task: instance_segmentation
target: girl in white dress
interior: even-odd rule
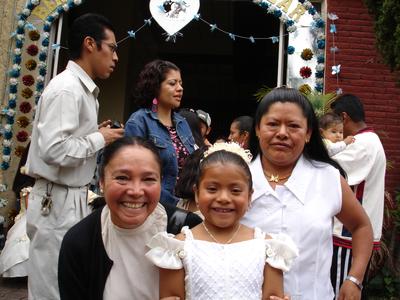
[[[256,299],[283,299],[283,278],[282,271],[288,271],[292,262],[298,254],[297,248],[289,237],[283,234],[277,235],[267,235],[258,228],[253,229],[238,222],[248,209],[252,193],[252,179],[248,164],[252,158],[250,152],[242,149],[237,143],[216,143],[205,152],[200,164],[196,183],[194,187],[196,203],[204,217],[204,222],[190,230],[186,227],[182,229],[182,233],[175,237],[164,232],[156,234],[148,245],[151,249],[146,255],[152,262],[160,268],[160,298],[196,300],[205,299],[227,299],[231,300]]]

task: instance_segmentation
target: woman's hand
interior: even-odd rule
[[[180,297],[171,296],[169,297],[165,297],[159,299],[161,300],[180,300]]]
[[[360,300],[361,298],[361,290],[353,283],[348,280],[345,280],[342,285],[340,289],[339,294],[338,300]]]

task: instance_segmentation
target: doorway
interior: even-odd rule
[[[236,38],[234,42],[227,34],[216,31],[211,32],[210,27],[201,21],[193,20],[180,31],[183,35],[174,42],[166,42],[163,29],[152,19],[152,25],[145,27],[138,32],[135,39],[128,39],[119,45],[119,62],[116,70],[109,80],[98,82],[101,91],[99,98],[100,104],[99,121],[106,119],[118,119],[125,122],[136,108],[133,103],[131,96],[139,72],[146,63],[154,59],[159,58],[172,61],[181,69],[184,88],[182,107],[205,110],[211,115],[212,121],[211,141],[220,136],[228,136],[231,121],[239,115],[253,115],[257,104],[254,94],[261,86],[275,87],[278,67],[278,43],[274,43],[270,40],[258,40],[254,43],[248,40]],[[268,37],[279,35],[279,20],[250,1],[201,1],[199,12],[202,18],[224,30],[243,36]],[[87,12],[95,12],[107,16],[115,27],[117,41],[127,36],[127,30],[136,30],[142,26],[145,20],[151,17],[147,1],[123,1],[124,5],[112,5],[109,1],[99,0],[88,0],[71,11],[64,17],[62,44],[65,44],[69,26],[76,17]],[[61,52],[58,71],[64,70],[67,60],[67,52]]]

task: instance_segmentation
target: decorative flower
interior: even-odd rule
[[[293,46],[288,46],[287,51],[288,54],[290,55],[294,53],[295,51],[295,47]]]
[[[226,151],[234,153],[238,155],[243,158],[246,163],[250,163],[252,158],[252,155],[250,151],[246,149],[246,150],[241,147],[238,143],[232,142],[226,142],[224,143],[215,143],[211,146],[209,147],[207,151],[204,152],[203,157],[205,158],[209,155],[215,152],[223,150]]]
[[[5,192],[7,189],[7,185],[5,184],[0,184],[0,192]]]
[[[29,113],[31,111],[32,107],[32,106],[29,102],[25,101],[21,103],[19,107],[20,111],[23,113]]]
[[[24,85],[29,86],[33,85],[35,81],[32,75],[26,75],[22,77],[22,81]]]
[[[32,56],[36,56],[37,55],[39,50],[37,46],[33,44],[32,43],[29,47],[28,45],[27,52],[28,54]]]
[[[36,69],[37,65],[36,61],[32,59],[28,60],[25,64],[25,68],[26,66],[27,70],[32,71]]]
[[[40,33],[36,30],[32,30],[28,32],[30,33],[28,34],[30,39],[33,41],[35,41],[39,40],[40,36]]]
[[[14,151],[14,153],[17,157],[21,157],[25,151],[26,148],[23,146],[17,146]]]
[[[322,63],[318,63],[316,67],[316,70],[319,71],[324,71],[325,67],[326,66]]]
[[[19,142],[26,142],[29,136],[27,132],[23,130],[21,130],[21,131],[17,133],[16,138]]]
[[[17,119],[17,124],[22,128],[23,128],[27,127],[30,123],[29,119],[25,116],[22,116]]]
[[[307,66],[305,66],[300,69],[300,74],[303,79],[309,78],[312,74],[312,69]]]
[[[307,48],[303,49],[303,50],[301,54],[301,57],[302,59],[307,61],[312,59],[313,55],[313,53],[311,49]]]
[[[24,99],[29,99],[31,96],[32,98],[33,92],[28,86],[27,88],[23,89],[21,93],[22,97],[26,98]]]
[[[0,208],[6,207],[8,204],[8,200],[3,198],[0,198]]]
[[[301,93],[307,95],[311,93],[312,92],[311,88],[308,84],[304,84],[302,85],[297,89],[301,92]]]

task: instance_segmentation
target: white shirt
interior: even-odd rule
[[[110,217],[110,212],[107,206],[104,207],[101,215],[102,233],[103,242],[108,256],[114,262],[106,281],[103,296],[103,300],[142,299],[146,299],[150,300],[159,299],[159,269],[144,257],[148,249],[146,245],[155,234],[166,231],[167,225],[167,215],[163,206],[159,203],[156,208],[143,224],[137,228],[131,229],[126,229],[120,228],[113,224]]]
[[[333,249],[332,238],[333,217],[341,211],[342,195],[339,171],[330,165],[307,160],[302,155],[296,164],[291,176],[285,184],[281,186],[277,185],[274,191],[263,174],[260,155],[250,165],[253,178],[254,190],[250,209],[241,221],[246,225],[252,227],[260,227],[264,232],[279,233],[286,233],[292,238],[299,249],[299,256],[295,260],[291,270],[284,274],[284,287],[285,293],[289,294],[292,300],[302,299],[307,300],[333,299],[334,295],[330,279],[330,271]]]
[[[356,195],[369,217],[372,225],[373,230],[374,242],[379,242],[381,237],[383,220],[386,161],[385,153],[381,142],[378,136],[368,128],[366,130],[355,135],[355,142],[347,146],[346,149],[331,158],[338,162],[347,174],[347,180],[350,186],[354,186]],[[351,240],[351,238],[338,220],[335,220],[335,224],[334,235],[344,239]]]
[[[330,157],[344,150],[347,146],[345,142],[343,141],[335,142],[335,143],[331,141],[328,139],[323,139],[324,144],[327,150]]]
[[[94,175],[96,164],[96,152],[105,146],[105,141],[102,135],[98,130],[97,114],[99,105],[97,99],[99,89],[85,71],[73,61],[69,61],[65,70],[51,80],[45,89],[39,101],[33,126],[31,143],[27,161],[28,175],[37,178],[43,178],[56,183],[73,187],[80,187],[88,184]]]

